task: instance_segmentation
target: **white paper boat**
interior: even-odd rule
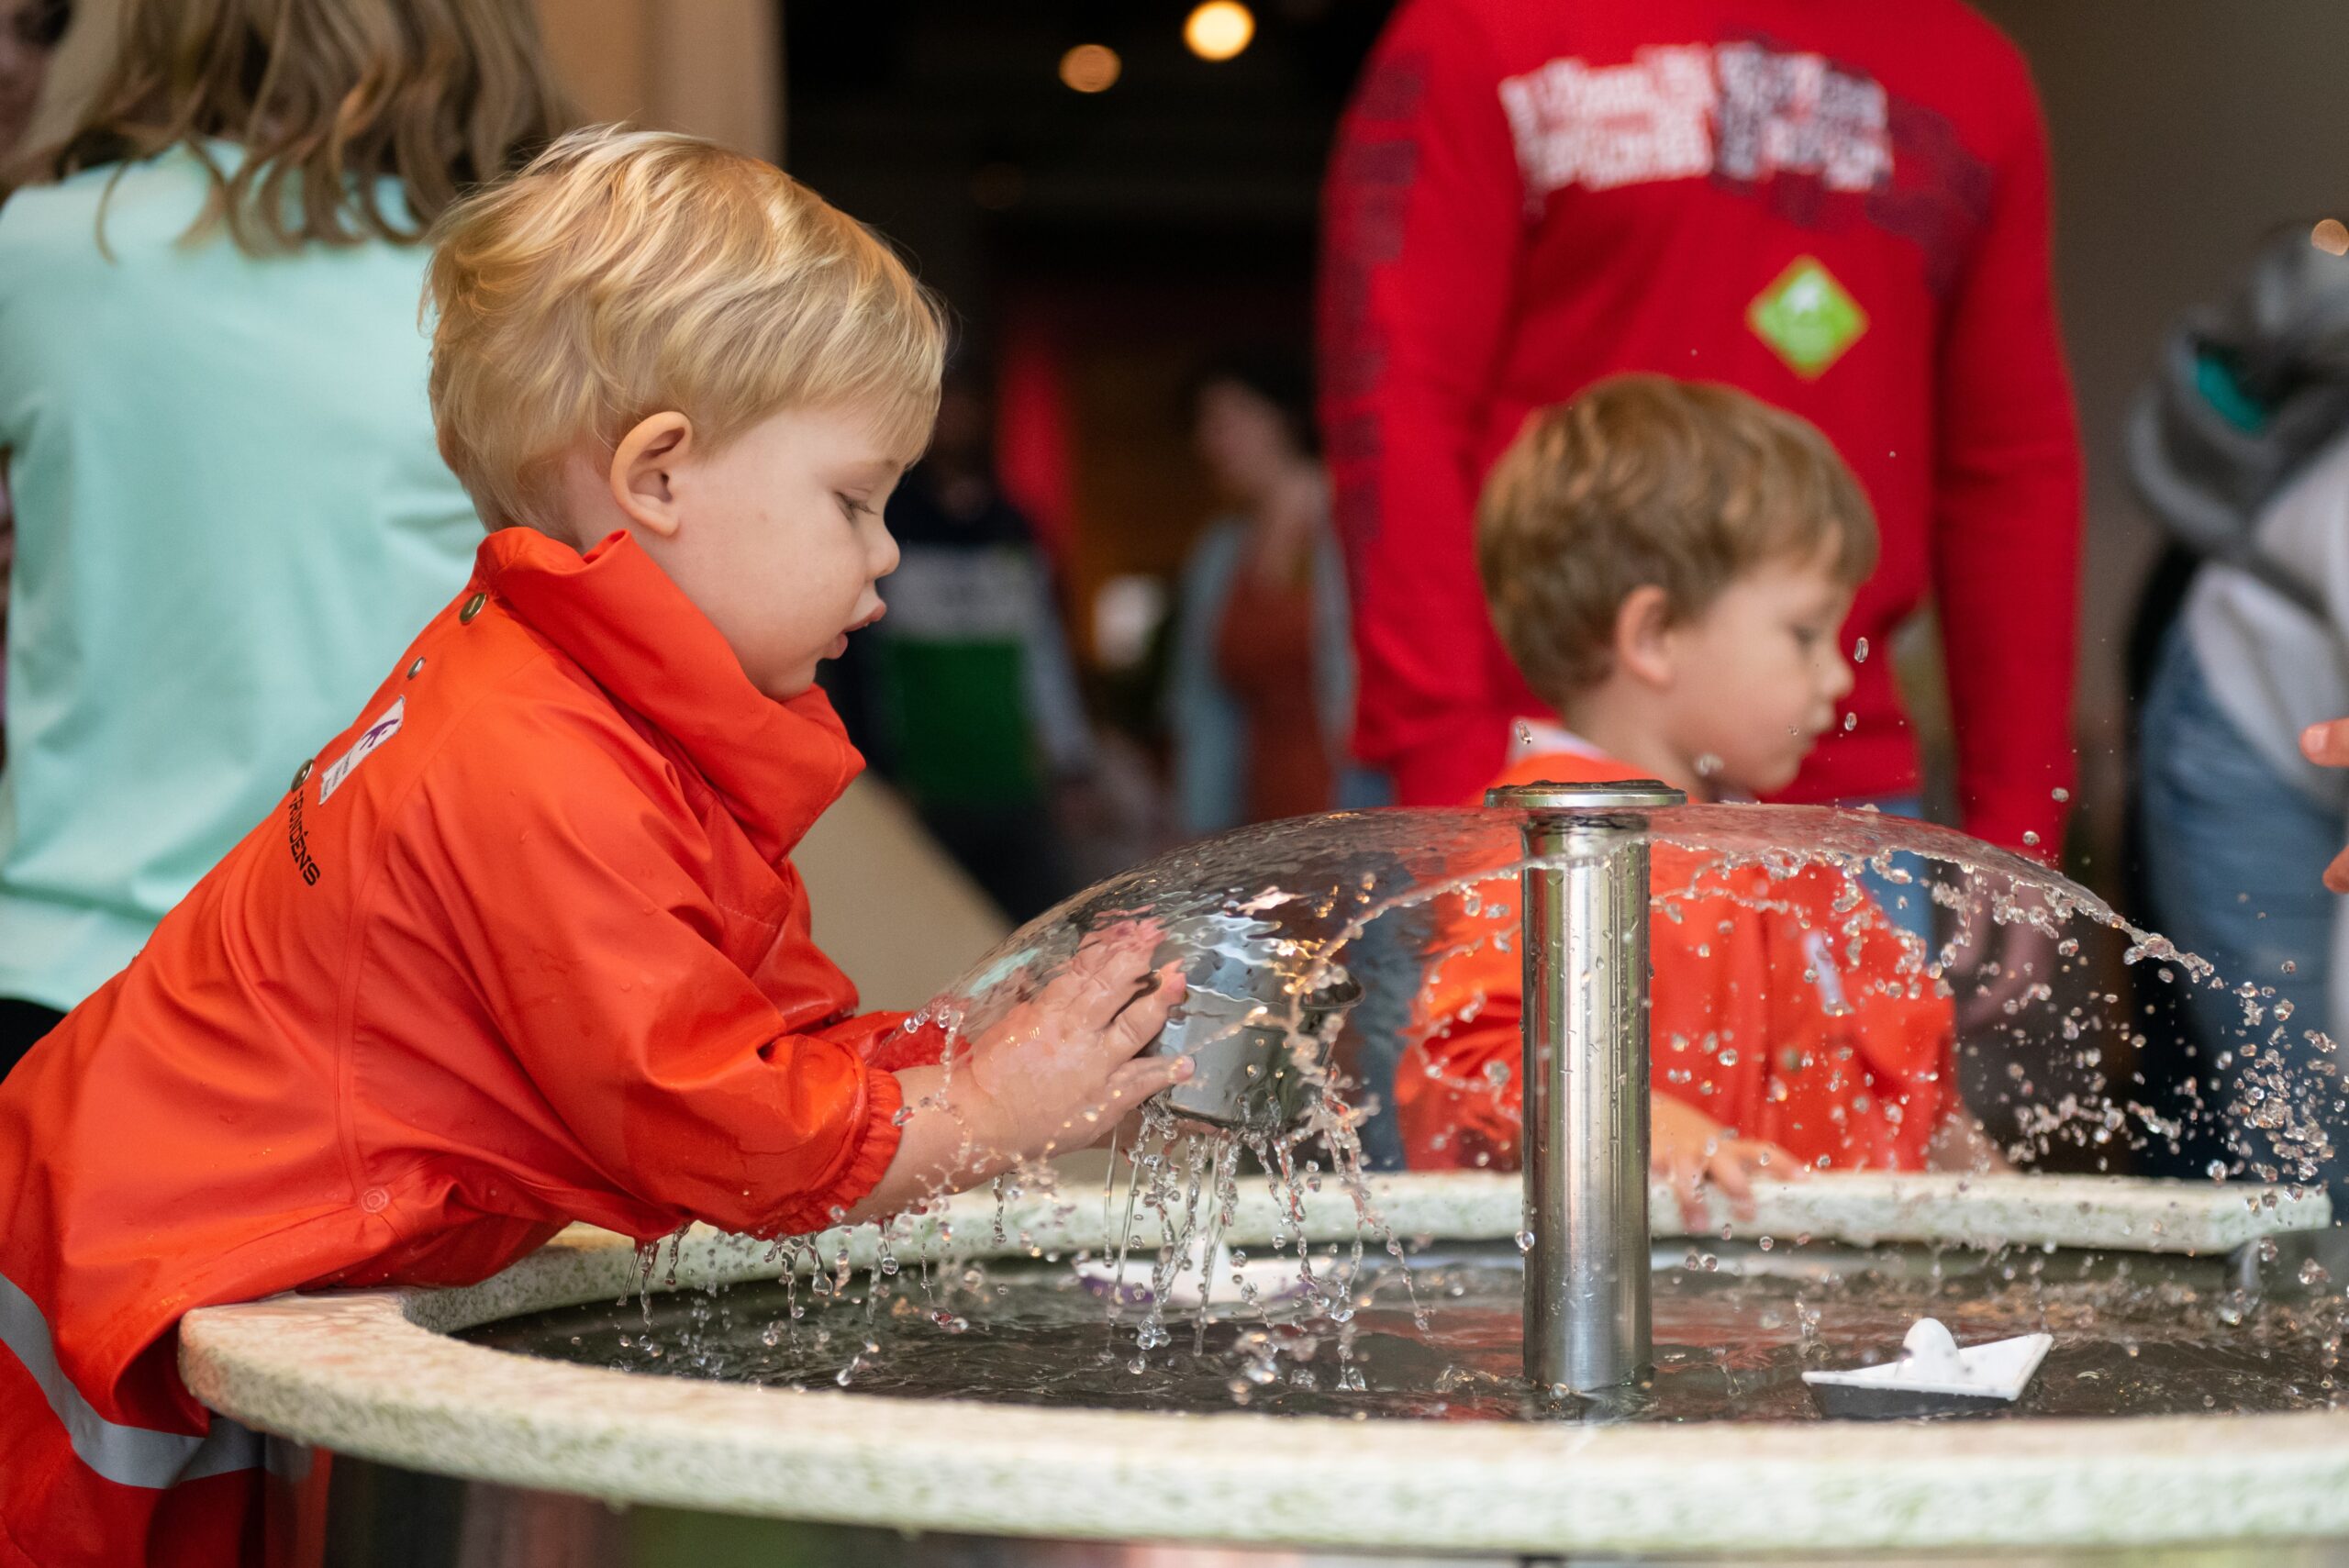
[[[2054,1342],[2050,1334],[2035,1333],[1960,1349],[1943,1323],[1929,1318],[1918,1320],[1906,1334],[1902,1357],[1881,1365],[1841,1371],[1809,1371],[1802,1373],[1823,1414],[1854,1418],[1894,1418],[1993,1409],[2020,1398]]]

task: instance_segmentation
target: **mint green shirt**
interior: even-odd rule
[[[194,155],[177,150],[122,172],[106,205],[106,258],[98,250],[98,212],[112,168],[17,192],[0,209],[0,430],[18,534],[6,631],[7,764],[0,776],[0,995],[70,1008],[123,967],[161,917],[236,840],[272,813],[296,767],[349,722],[417,628],[464,584],[482,531],[468,498],[438,455],[427,399],[428,342],[417,323],[425,250],[381,242],[255,260],[218,234],[191,249],[179,239],[206,201],[207,180]]]

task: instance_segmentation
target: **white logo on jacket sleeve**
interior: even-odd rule
[[[369,725],[348,752],[328,766],[322,775],[318,799],[321,806],[365,758],[398,732],[404,721],[406,699],[402,696]]]
[[[1834,964],[1827,933],[1815,929],[1804,933],[1803,948],[1810,971],[1809,977],[1816,989],[1823,1011],[1831,1016],[1840,1016],[1852,1010],[1841,976]]]

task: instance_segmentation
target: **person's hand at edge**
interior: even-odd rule
[[[2300,737],[2301,749],[2310,761],[2321,766],[2349,767],[2349,717],[2309,727]],[[2323,874],[2324,886],[2336,894],[2349,895],[2349,849],[2344,849],[2328,866]]]

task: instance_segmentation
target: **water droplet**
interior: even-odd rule
[[[1518,1248],[1521,1253],[1530,1253],[1536,1242],[1536,1238],[1531,1231],[1522,1229],[1516,1233],[1515,1240]]]

